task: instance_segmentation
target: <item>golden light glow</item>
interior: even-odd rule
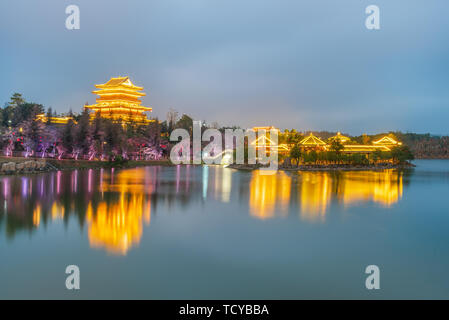
[[[33,220],[33,225],[37,227],[40,225],[41,215],[41,205],[39,204],[37,204],[33,211],[33,216],[32,214]]]
[[[338,140],[343,144],[345,144],[345,143],[350,141],[350,138],[342,135],[341,134],[340,132],[337,132],[337,135],[334,136],[330,138],[329,137],[329,141]]]
[[[151,204],[147,194],[152,192],[151,187],[138,183],[134,183],[141,174],[139,170],[126,170],[116,175],[113,184],[105,184],[104,188],[104,192],[119,192],[119,201],[110,202],[102,201],[95,207],[90,201],[87,211],[87,220],[89,224],[88,234],[90,243],[92,247],[103,248],[109,253],[119,255],[126,255],[128,250],[139,243],[142,235],[143,223],[149,225],[151,218]]]
[[[116,78],[111,78],[107,83],[95,85],[99,89],[91,92],[100,96],[97,99],[97,103],[92,105],[87,105],[84,107],[94,111],[102,117],[117,121],[121,120],[125,123],[148,123],[154,121],[147,118],[146,114],[143,112],[148,112],[152,111],[152,108],[143,106],[138,98],[147,95],[140,91],[144,88],[136,86],[130,81],[129,77],[118,77]]]
[[[331,143],[327,144],[319,138],[310,133],[310,135],[302,140],[300,144],[303,148],[322,150],[330,150],[332,141],[338,139],[344,146],[342,152],[347,153],[363,153],[368,154],[373,152],[377,150],[384,151],[391,151],[391,147],[398,145],[402,145],[402,143],[397,141],[390,137],[386,136],[376,141],[369,145],[351,144],[347,144],[351,139],[343,135],[339,132],[335,135],[327,140]]]
[[[319,138],[313,135],[313,133],[310,133],[310,135],[302,140],[300,141],[300,145],[305,146],[310,146],[314,147],[319,146],[326,146],[327,144]]]
[[[397,141],[394,139],[388,136],[385,136],[380,139],[376,141],[373,142],[374,145],[380,145],[389,146],[402,145],[402,143]]]
[[[391,169],[380,172],[367,171],[361,172],[345,172],[343,173],[341,197],[345,206],[368,201],[372,201],[388,208],[402,198],[403,181],[402,172],[398,172]]]
[[[61,205],[56,202],[54,202],[51,208],[51,215],[53,220],[59,219],[63,219],[64,218],[65,210],[64,206]]]
[[[288,153],[290,149],[287,144],[277,144],[272,140],[270,138],[270,130],[275,130],[279,134],[280,130],[272,126],[270,127],[253,127],[252,131],[253,130],[258,134],[258,138],[252,142],[252,145],[255,145],[256,149],[265,149],[268,153],[271,151],[275,151],[280,154],[284,153]]]
[[[302,172],[300,175],[301,179],[299,183],[298,190],[300,197],[300,217],[305,220],[312,221],[324,222],[330,204],[333,198],[342,203],[347,207],[371,201],[385,207],[389,207],[398,202],[402,197],[403,187],[402,174],[392,169],[381,171],[344,171],[334,175],[329,172]]]
[[[72,117],[64,116],[62,117],[51,117],[49,118],[51,123],[58,124],[64,124],[68,123],[69,120],[73,119]],[[36,115],[36,120],[39,121],[46,122],[48,121],[48,117],[43,113],[44,114],[40,114]]]
[[[328,172],[304,172],[300,174],[301,179],[300,186],[298,190],[300,194],[300,215],[301,219],[309,221],[319,221],[323,222],[332,196],[331,179]]]
[[[355,152],[360,153],[368,153],[376,151],[374,150],[386,151],[390,151],[392,150],[388,147],[384,145],[344,145],[344,147],[343,151],[347,153]]]
[[[327,212],[329,212],[332,201],[336,201],[348,207],[361,203],[372,202],[388,208],[402,199],[403,186],[402,173],[391,169],[382,171],[345,171],[337,173],[327,172],[309,172],[305,171],[298,174],[297,185],[297,202],[293,199],[292,204],[298,203],[299,216],[303,220],[310,222],[325,222]],[[254,170],[251,176],[249,202],[250,214],[255,217],[261,219],[273,218],[277,215],[284,216],[288,214],[291,197],[292,183],[292,178],[283,172],[279,172],[269,175],[261,174],[261,170]]]
[[[251,177],[249,202],[250,212],[251,215],[260,219],[274,218],[275,210],[285,217],[288,213],[288,208],[290,199],[291,187],[291,178],[283,172],[279,172],[271,174],[262,174],[260,170],[254,170]]]

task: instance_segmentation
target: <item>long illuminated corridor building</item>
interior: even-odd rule
[[[111,78],[107,83],[95,85],[95,87],[99,89],[91,92],[100,96],[96,100],[96,104],[90,105],[86,105],[85,108],[92,110],[101,117],[110,119],[114,121],[121,121],[124,123],[128,123],[145,124],[154,121],[147,118],[146,112],[151,112],[153,108],[140,105],[142,101],[138,99],[146,94],[143,92],[139,92],[144,88],[135,85],[130,81],[129,77],[119,77],[115,78]]]

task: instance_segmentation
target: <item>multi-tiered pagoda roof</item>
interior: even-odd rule
[[[99,89],[91,92],[100,96],[96,100],[97,103],[92,105],[88,105],[84,106],[102,117],[111,119],[114,121],[121,121],[125,123],[147,123],[151,121],[144,112],[151,112],[152,108],[141,105],[142,101],[138,99],[147,94],[140,92],[144,88],[134,85],[128,77],[116,77],[103,84],[94,85]]]

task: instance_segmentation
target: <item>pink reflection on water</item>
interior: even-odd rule
[[[41,197],[44,195],[44,181],[43,177],[40,177],[39,184],[39,193]]]
[[[23,197],[27,197],[28,187],[28,178],[24,177],[21,178],[22,188],[22,195]]]
[[[91,169],[89,169],[88,172],[88,191],[89,193],[92,192],[92,174],[93,170]]]
[[[57,171],[56,178],[56,184],[57,194],[61,193],[60,192],[61,180],[61,171]]]
[[[78,180],[78,170],[76,170],[72,172],[72,192],[77,192]]]
[[[8,198],[9,192],[9,178],[4,178],[3,181],[3,194],[5,199]]]

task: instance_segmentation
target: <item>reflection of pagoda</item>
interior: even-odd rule
[[[146,95],[142,92],[143,88],[136,86],[130,81],[129,77],[118,77],[116,78],[112,78],[104,84],[95,85],[99,90],[91,92],[100,96],[96,101],[98,103],[91,105],[87,105],[84,107],[94,111],[102,117],[110,119],[114,121],[121,121],[125,123],[147,123],[153,120],[148,119],[145,112],[153,110],[149,107],[142,106],[139,98]]]

